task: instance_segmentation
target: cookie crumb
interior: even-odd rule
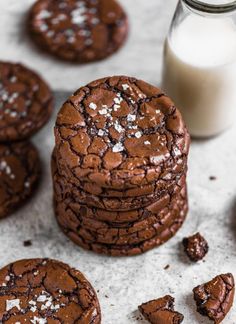
[[[30,240],[25,240],[23,243],[24,247],[27,247],[32,246],[32,241]]]
[[[234,276],[230,273],[226,274],[222,274],[217,276],[210,281],[204,284],[200,285],[193,289],[194,297],[197,307],[197,311],[202,315],[207,317],[211,320],[216,324],[221,323],[231,308],[233,304],[235,289]]]
[[[184,250],[185,252],[191,261],[196,262],[197,262],[203,259],[208,252],[209,248],[208,243],[205,239],[200,233],[193,234],[195,235],[183,239],[182,244],[183,242]]]
[[[217,180],[216,176],[210,176],[209,179],[210,181],[214,181]]]
[[[168,324],[172,323],[179,324],[183,322],[184,316],[176,311],[175,312],[174,305],[174,298],[168,295],[161,298],[149,301],[139,306],[139,310],[146,320],[153,324],[162,323]]]

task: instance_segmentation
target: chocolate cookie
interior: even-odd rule
[[[197,262],[203,259],[208,252],[209,248],[208,244],[204,237],[199,234],[201,233],[197,233],[194,235],[183,239],[183,244],[185,252],[191,261],[196,262]]]
[[[55,128],[57,162],[60,174],[66,174],[69,179],[74,178],[78,179],[81,183],[85,182],[94,183],[98,186],[115,190],[124,190],[149,184],[162,179],[167,183],[172,180],[172,174],[177,171],[179,175],[186,171],[186,162],[181,171],[178,165],[183,165],[183,161],[187,156],[189,148],[189,136],[180,113],[169,98],[163,94],[161,90],[135,78],[121,77],[112,77],[95,81],[86,86],[79,89],[63,106],[58,115]]]
[[[145,318],[146,320],[153,324],[179,324],[183,322],[184,316],[174,310],[174,298],[168,295],[167,296],[147,302],[139,306],[139,309],[142,314]]]
[[[32,193],[39,178],[41,166],[38,153],[35,147],[29,142],[17,142],[17,143],[6,145],[0,144],[0,218],[4,217],[15,211],[15,209],[21,205]]]
[[[90,209],[85,206],[86,205],[81,206],[73,201],[69,197],[63,201],[59,201],[55,199],[56,214],[59,222],[62,226],[74,231],[82,236],[88,234],[87,238],[92,236],[92,240],[100,243],[113,244],[129,244],[122,241],[125,240],[137,240],[137,242],[150,238],[156,235],[165,228],[169,226],[173,220],[179,216],[181,210],[183,209],[187,202],[187,193],[186,188],[183,188],[181,192],[177,195],[173,196],[169,202],[166,202],[166,206],[159,210],[160,205],[155,206],[155,204],[149,207],[143,208],[136,211],[138,216],[134,221],[116,223],[111,221],[112,219],[105,221],[98,220],[96,208]],[[103,210],[100,210],[99,213],[102,214]],[[130,212],[127,212],[121,214],[125,214]]]
[[[128,32],[128,21],[127,16],[123,9],[116,0],[38,0],[33,6],[30,13],[29,22],[29,27],[33,40],[42,48],[54,55],[64,60],[81,62],[89,62],[103,59],[117,51],[122,46],[126,39]]]
[[[46,83],[34,72],[22,65],[5,62],[0,62],[0,142],[16,141],[31,137],[34,134],[47,122],[51,114],[53,105],[53,100],[51,91]]]
[[[90,250],[97,253],[109,255],[114,256],[130,256],[140,254],[145,252],[164,243],[174,236],[179,229],[182,225],[185,219],[188,209],[188,205],[186,203],[178,215],[178,217],[174,219],[171,223],[168,228],[165,228],[157,235],[149,239],[145,240],[140,243],[134,244],[126,244],[122,245],[112,244],[104,244],[91,241],[93,240],[88,240],[79,235],[77,231],[71,230],[63,226],[60,222],[59,224],[65,234],[73,241],[78,245],[85,249]]]
[[[229,273],[230,274],[223,274],[219,275],[210,281],[204,284],[197,287],[193,289],[194,296],[197,306],[197,311],[204,316],[206,316],[216,324],[221,323],[229,311],[233,304],[234,297],[235,291],[235,286],[234,279],[233,275]]]
[[[79,213],[76,204],[71,204],[68,200],[60,203],[56,203],[55,207],[58,222],[63,227],[73,231],[87,241],[94,243],[99,243],[121,245],[126,245],[137,244],[152,238],[160,234],[173,223],[174,220],[178,219],[181,212],[187,206],[186,197],[186,193],[184,197],[178,197],[169,204],[169,206],[156,213],[146,210],[146,217],[139,221],[128,223],[113,224],[109,222],[98,221],[92,217],[90,218]]]
[[[64,176],[60,175],[57,169],[54,158],[52,161],[52,169],[53,179],[55,194],[62,200],[69,196],[73,197],[74,201],[81,205],[86,205],[89,207],[94,207],[100,209],[106,210],[108,213],[113,212],[113,216],[117,217],[117,213],[126,211],[125,214],[120,213],[119,217],[123,219],[133,217],[129,214],[134,212],[132,211],[148,206],[152,204],[156,205],[168,196],[178,193],[186,183],[186,176],[184,175],[179,179],[177,183],[169,181],[167,185],[164,181],[155,186],[156,191],[149,195],[145,196],[136,196],[128,198],[126,197],[115,198],[109,197],[111,198],[100,197],[100,196],[87,193],[73,184],[68,182],[68,179]]]
[[[72,190],[67,189],[65,192],[64,185],[64,178],[54,178],[53,184],[54,186],[54,198],[59,202],[63,202],[68,201],[73,209],[84,217],[92,218],[93,219],[112,223],[116,224],[119,223],[132,222],[146,218],[151,214],[155,213],[155,214],[168,207],[171,201],[175,202],[175,197],[179,196],[182,191],[185,190],[186,186],[185,177],[181,187],[177,185],[173,191],[173,192],[163,195],[157,200],[150,204],[144,204],[141,206],[142,199],[140,203],[136,209],[137,203],[137,199],[134,199],[135,208],[131,209],[124,210],[124,205],[127,206],[127,199],[123,198],[119,200],[116,206],[114,200],[111,200],[112,202],[107,203],[108,199],[107,200],[97,197],[92,200],[90,196],[84,194],[83,199],[79,198],[81,197],[80,192],[76,191],[76,189]],[[120,212],[114,209],[110,210],[107,206],[116,207],[120,207]],[[102,206],[98,208],[94,205]],[[132,207],[133,203],[129,206]]]
[[[29,260],[22,260],[11,264],[0,270],[0,322],[5,324],[16,323],[37,323],[41,324],[52,323],[60,323],[73,324],[77,323],[90,324],[96,324],[101,323],[101,313],[98,299],[94,290],[82,273],[74,269],[63,263],[54,260],[44,259],[33,259]]]

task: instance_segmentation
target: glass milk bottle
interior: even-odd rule
[[[163,78],[162,86],[164,90],[173,100],[182,113],[191,135],[195,137],[207,137],[216,135],[225,130],[234,122],[236,115],[236,1],[212,0],[203,1],[189,0],[180,0],[177,7],[165,44],[164,55]]]

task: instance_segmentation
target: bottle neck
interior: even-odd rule
[[[209,1],[201,0],[203,1],[193,0],[182,0],[183,3],[190,9],[195,10],[199,12],[213,14],[222,14],[231,12],[236,11],[236,1],[227,1],[223,0],[219,1],[215,0],[216,1]]]

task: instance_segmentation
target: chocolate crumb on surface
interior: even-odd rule
[[[32,241],[30,240],[25,240],[23,243],[24,247],[27,247],[32,246]]]
[[[184,316],[174,310],[174,298],[168,295],[164,296],[164,297],[150,301],[139,306],[139,309],[142,314],[146,320],[153,324],[178,324],[183,322]]]
[[[232,274],[228,273],[229,274],[223,274],[219,275],[210,281],[204,284],[200,285],[193,289],[194,299],[197,305],[197,311],[204,316],[206,316],[216,324],[221,323],[231,308],[233,304],[234,297],[235,291],[235,287],[234,278]]]
[[[191,261],[196,262],[197,262],[203,259],[208,252],[209,248],[208,244],[204,237],[199,233],[194,234],[194,235],[183,239],[183,242],[184,250],[187,255]]]
[[[209,179],[212,181],[214,181],[218,179],[214,176],[210,176]]]

